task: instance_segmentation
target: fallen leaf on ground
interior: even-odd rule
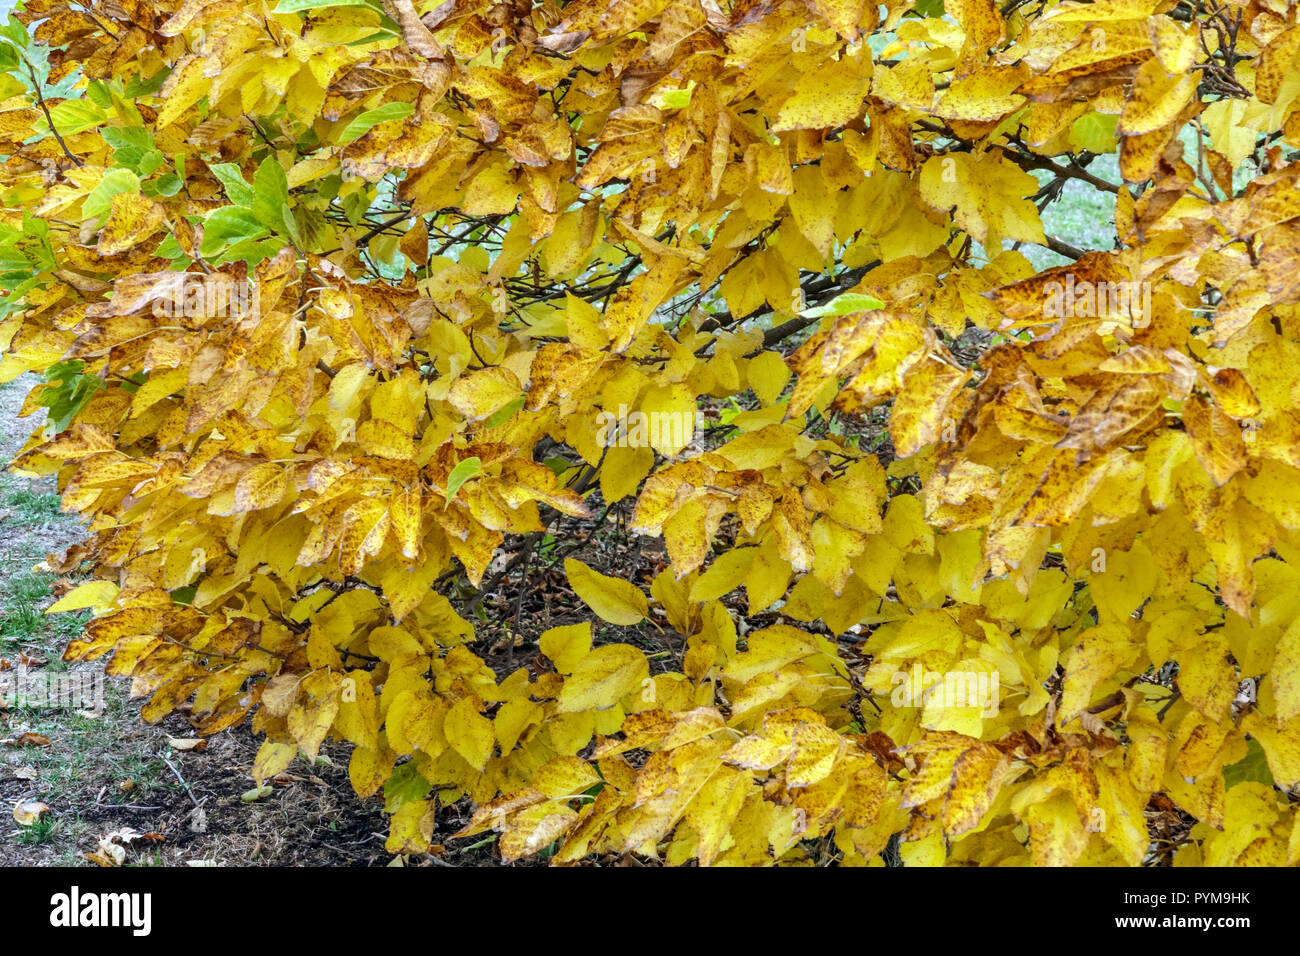
[[[52,553],[48,554],[43,563],[49,571],[57,573],[64,573],[75,570],[87,554],[89,549],[84,545],[78,544],[70,547],[61,555]]]
[[[124,847],[110,842],[101,841],[97,850],[82,854],[86,859],[104,867],[115,867],[122,866],[126,860],[126,851]]]
[[[27,827],[33,825],[46,813],[50,812],[50,807],[41,801],[22,800],[16,804],[13,813],[14,819],[21,826]]]
[[[135,843],[141,841],[164,842],[163,835],[155,832],[141,833],[129,827],[123,827],[99,838],[97,850],[82,854],[85,858],[101,866],[114,867],[124,865],[127,855],[126,850]]]

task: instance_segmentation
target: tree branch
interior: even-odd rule
[[[24,56],[23,63],[27,68],[39,106],[45,117],[52,133],[65,155],[78,167],[83,166],[83,162],[76,156],[71,153],[63,138],[56,127],[49,109],[41,90],[41,84],[31,63]]]

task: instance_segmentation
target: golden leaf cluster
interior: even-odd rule
[[[426,853],[447,806],[468,796],[476,809],[459,837],[494,831],[504,860],[545,852],[558,864],[637,853],[675,864],[878,864],[895,845],[906,864],[1290,864],[1300,855],[1300,280],[1300,5],[1286,0],[1067,0],[1045,4],[893,0],[365,0],[31,0],[0,36],[1,380],[39,373],[24,411],[50,410],[15,465],[57,476],[65,507],[88,520],[94,578],[59,601],[96,614],[66,654],[129,677],[148,721],[184,708],[202,735],[247,722],[266,738],[253,769],[260,781],[335,738],[353,745],[349,777],[361,796],[385,792],[392,853]],[[521,579],[550,535],[581,613],[539,635],[536,660],[503,667],[469,595]],[[1113,213],[1113,248],[1086,250],[1044,230],[1042,211],[1065,187],[1095,191]],[[642,581],[564,545],[599,531],[613,508],[667,566]],[[652,430],[644,442],[610,442],[602,423],[623,408],[674,423],[711,410],[705,439]],[[1181,820],[1177,844],[1152,842],[1155,817]],[[619,627],[670,633],[666,655]],[[1111,152],[1122,183],[1088,171]]]

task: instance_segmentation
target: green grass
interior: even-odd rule
[[[123,723],[138,721],[138,716],[121,694],[108,694],[104,711],[97,717],[73,711],[28,711],[24,723],[31,731],[51,736],[52,746],[29,751],[23,759],[37,770],[42,799],[54,803],[75,796],[86,777],[103,776],[106,769],[111,769],[111,777],[119,783],[129,780],[134,784],[127,792],[114,788],[104,793],[102,799],[105,804],[141,803],[150,791],[179,786],[154,753],[122,749],[120,730]]]
[[[59,821],[51,814],[44,814],[29,826],[20,828],[19,834],[17,839],[19,843],[32,844],[39,844],[49,842],[54,838],[59,827]]]
[[[4,597],[8,600],[22,603],[33,604],[51,595],[51,588],[52,576],[31,571],[19,573],[8,580],[3,587]]]
[[[28,571],[16,574],[0,585],[0,646],[30,642],[50,631],[52,621],[43,612],[42,607],[51,595],[52,575]]]
[[[66,643],[80,636],[91,615],[90,610],[62,612],[52,616],[53,630],[60,643]]]
[[[8,492],[3,499],[3,506],[11,510],[16,518],[27,522],[36,523],[47,522],[62,516],[59,497],[53,494],[33,492],[29,489],[17,489]]]
[[[0,613],[0,644],[16,644],[28,641],[43,632],[46,623],[42,614],[29,603],[14,603],[7,606]]]

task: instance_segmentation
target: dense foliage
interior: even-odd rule
[[[58,604],[97,611],[67,659],[106,658],[109,674],[130,675],[148,721],[183,709],[204,734],[250,721],[265,738],[254,772],[267,779],[333,737],[354,743],[349,774],[358,794],[386,794],[392,852],[428,852],[443,807],[468,796],[478,808],[462,836],[496,829],[504,860],[545,852],[559,864],[628,853],[701,864],[881,863],[896,845],[905,864],[1283,864],[1300,859],[1293,790],[1300,782],[1300,6],[1280,0],[885,0],[319,0],[29,0],[0,39],[2,379],[40,373],[26,410],[51,410],[16,466],[57,475],[65,506],[88,517],[93,578]],[[561,563],[584,616],[546,631],[517,663],[511,621],[483,612],[485,594],[532,589],[530,570]],[[1113,199],[1114,248],[1090,251],[1044,231],[1040,214],[1069,184]],[[667,565],[650,581],[596,560],[604,532],[619,515]],[[1088,170],[1105,153],[1117,153],[1122,185]]]

